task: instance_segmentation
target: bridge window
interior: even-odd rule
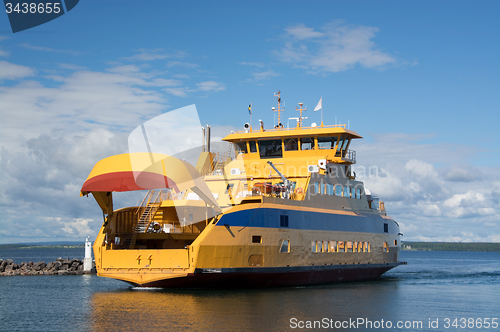
[[[250,153],[253,153],[257,152],[257,146],[256,141],[249,141]]]
[[[301,145],[301,150],[310,150],[314,149],[314,138],[305,137],[300,139]]]
[[[344,141],[343,137],[342,139],[341,137],[337,145],[337,153],[339,157],[340,155],[340,151],[342,150],[342,146]]]
[[[316,253],[317,252],[316,241],[311,241],[311,249],[313,253]]]
[[[326,136],[328,137],[319,137],[317,138],[318,144],[318,148],[321,149],[334,149],[336,143],[337,137],[332,137]]]
[[[356,197],[357,199],[361,199],[361,189],[356,189]]]
[[[344,197],[351,197],[351,188],[347,186],[344,189]]]
[[[235,142],[236,151],[239,153],[247,153],[247,147],[246,142],[237,142],[236,144]]]
[[[290,251],[290,244],[289,240],[283,240],[282,243],[280,251],[282,253],[289,253]]]
[[[284,142],[285,147],[285,151],[294,151],[298,150],[298,139],[296,138],[291,138],[289,139],[285,139]]]
[[[337,146],[336,155],[337,157],[344,156],[346,155],[346,151],[348,144],[349,146],[350,139],[348,138],[340,138]]]
[[[282,141],[277,139],[273,139],[275,140],[263,140],[259,141],[259,147],[260,157],[264,159],[273,158],[282,158]]]

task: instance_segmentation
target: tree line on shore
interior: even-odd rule
[[[402,249],[405,250],[428,251],[463,251],[486,252],[500,252],[500,243],[473,242],[469,243],[453,242],[416,242],[402,241]]]

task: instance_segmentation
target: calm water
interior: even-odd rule
[[[327,320],[334,328],[328,330],[346,331],[355,330],[352,326],[335,329],[335,325],[363,319],[357,330],[446,331],[500,331],[500,326],[496,328],[477,328],[477,319],[494,318],[500,319],[500,253],[442,252],[405,252],[401,256],[409,264],[397,268],[375,281],[346,283],[309,287],[251,290],[187,290],[135,289],[125,283],[90,275],[73,276],[0,277],[0,331],[144,331],[261,331],[314,330],[299,327],[299,322]],[[43,250],[1,250],[1,258],[13,258],[17,262],[32,260],[54,261],[57,257],[83,258],[79,251],[57,250],[51,254]],[[397,321],[406,323],[408,328],[396,328]],[[429,328],[429,319],[436,324],[438,328]],[[474,318],[474,323],[470,320],[465,322],[460,318]],[[456,317],[458,328],[451,325]],[[391,329],[386,328],[389,320],[393,325]],[[372,327],[366,325],[366,320],[370,321]],[[448,329],[446,318],[450,319]]]

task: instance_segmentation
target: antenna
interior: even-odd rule
[[[281,124],[281,112],[285,110],[283,109],[285,108],[281,109],[281,102],[280,91],[274,93],[274,96],[277,97],[278,105],[278,109],[275,109],[275,107],[272,107],[273,112],[278,112],[278,123],[276,127],[276,128],[280,128],[284,125]]]
[[[302,126],[302,119],[303,119],[302,115],[302,111],[306,111],[306,108],[302,108],[303,104],[304,103],[298,103],[300,107],[301,108],[297,108],[296,106],[296,111],[299,111],[300,113],[299,119],[297,123],[297,125],[300,129]]]

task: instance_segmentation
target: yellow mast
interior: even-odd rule
[[[281,122],[281,112],[284,111],[284,107],[282,110],[280,107],[281,100],[280,95],[280,91],[276,92],[274,95],[276,98],[277,96],[278,104],[278,108],[276,111],[275,107],[272,107],[272,109],[274,112],[278,112],[278,124],[274,127],[278,129],[284,128]]]
[[[302,111],[306,111],[306,108],[302,108],[303,104],[304,103],[299,103],[300,107],[300,108],[299,110],[296,106],[296,111],[300,111],[299,121],[297,121],[297,128],[301,128],[302,126]]]

